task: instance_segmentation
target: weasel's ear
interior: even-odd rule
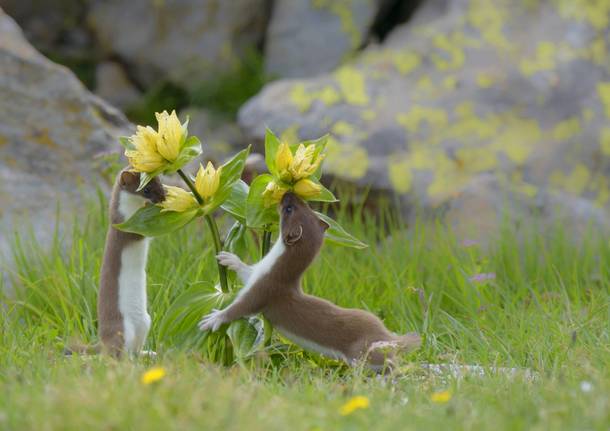
[[[139,181],[138,175],[136,172],[126,171],[122,171],[120,177],[120,184],[121,186],[136,185]]]
[[[322,228],[323,232],[324,232],[331,227],[330,226],[328,223],[321,219],[318,219],[319,223]]]
[[[284,243],[287,245],[293,245],[301,239],[303,233],[303,229],[302,225],[298,225],[298,227],[288,232],[284,235]]]

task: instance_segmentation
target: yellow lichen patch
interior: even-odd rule
[[[299,142],[299,138],[298,134],[299,126],[298,124],[293,124],[283,131],[280,137],[280,140],[290,145],[294,144]]]
[[[304,84],[298,83],[293,86],[290,92],[289,98],[292,104],[296,106],[301,112],[305,112],[309,110],[313,99],[310,93],[307,92]]]
[[[370,109],[368,109],[363,111],[362,111],[360,115],[363,120],[367,121],[371,121],[376,119],[377,118],[377,114],[374,110]]]
[[[457,78],[454,76],[448,76],[443,79],[443,87],[447,90],[455,90],[457,87]]]
[[[560,14],[565,19],[574,19],[587,22],[593,27],[598,30],[604,30],[608,27],[610,18],[610,3],[606,0],[554,0],[554,2],[557,6]]]
[[[582,131],[580,123],[580,119],[577,117],[573,117],[557,124],[553,129],[552,134],[554,139],[558,141],[563,141],[568,140],[579,134]]]
[[[484,41],[498,49],[509,49],[511,46],[503,31],[504,24],[507,16],[506,6],[499,4],[499,2],[490,0],[471,0],[467,15],[468,23],[478,30]]]
[[[606,82],[602,83],[598,83],[598,93],[601,101],[605,108],[606,114],[609,119],[610,117],[610,82]]]
[[[426,122],[432,130],[439,127],[443,127],[447,125],[448,121],[447,114],[444,110],[440,109],[417,106],[411,109],[408,113],[401,114],[397,114],[396,119],[397,123],[405,127],[409,133],[416,133],[423,121]]]
[[[467,183],[471,176],[459,169],[459,166],[452,160],[448,158],[446,154],[439,152],[433,160],[434,166],[433,172],[434,174],[434,179],[429,185],[427,191],[430,197],[440,203],[446,199],[456,195],[461,188]]]
[[[337,91],[333,86],[328,85],[324,87],[318,92],[313,94],[317,97],[327,106],[331,106],[339,102],[341,98],[340,94]]]
[[[323,102],[326,106],[330,106],[340,101],[341,97],[337,91],[332,86],[328,85],[317,91],[308,90],[303,83],[297,83],[292,88],[290,92],[289,98],[292,104],[298,108],[300,112],[307,112],[311,107],[314,101],[319,100]]]
[[[554,70],[556,63],[555,59],[556,51],[556,46],[551,42],[540,42],[537,47],[535,57],[532,59],[523,59],[520,64],[520,69],[523,74],[527,76],[530,76],[538,72]]]
[[[610,157],[610,127],[604,127],[600,132],[600,148],[603,154],[606,156]]]
[[[0,135],[0,147],[6,145],[8,142],[8,138],[4,137],[5,136]]]
[[[608,183],[608,179],[602,175],[598,175],[597,184],[596,191],[597,189],[597,196],[596,201],[597,205],[602,206],[606,205],[610,198],[610,189]]]
[[[600,37],[593,42],[590,47],[590,57],[593,62],[600,65],[604,65],[608,63],[608,52],[606,47],[606,43],[604,38]]]
[[[433,45],[444,52],[442,54],[434,53],[431,54],[431,58],[438,70],[444,71],[451,70],[455,70],[461,68],[465,62],[465,55],[463,50],[458,41],[460,38],[456,35],[452,35],[449,37],[443,34],[438,34],[433,39]]]
[[[365,176],[368,169],[369,161],[367,150],[362,147],[354,145],[348,145],[341,142],[330,136],[327,142],[325,163],[325,168],[334,173],[344,178],[357,180]]]
[[[366,106],[369,102],[369,98],[366,89],[365,78],[362,72],[351,66],[343,66],[335,72],[335,77],[339,85],[343,96],[347,103],[358,106]]]
[[[354,134],[354,126],[344,121],[339,121],[334,124],[334,125],[331,130],[335,135],[350,136]]]
[[[435,87],[430,77],[429,76],[425,76],[420,79],[416,82],[416,87],[419,93],[432,93],[435,89]]]
[[[408,74],[417,68],[421,64],[421,60],[420,56],[416,53],[411,51],[406,51],[402,52],[395,52],[391,54],[391,57],[394,65],[400,74],[404,75]]]
[[[576,195],[581,195],[585,190],[589,184],[591,179],[591,175],[589,170],[583,163],[578,163],[573,169],[571,173],[567,176],[562,170],[556,170],[552,172],[549,179],[552,185]]]
[[[531,198],[535,197],[538,192],[538,187],[524,181],[522,171],[514,171],[511,176],[512,183],[517,191]]]
[[[506,120],[507,121],[505,130],[495,139],[494,144],[498,149],[503,151],[512,162],[518,165],[523,164],[527,159],[531,153],[535,144],[539,142],[541,138],[541,131],[538,123],[534,120],[525,119],[514,117]]]
[[[585,123],[589,123],[593,120],[595,116],[595,112],[593,109],[589,108],[585,108],[582,112],[582,118],[584,119]]]
[[[50,148],[54,149],[59,148],[57,144],[51,137],[49,133],[48,129],[43,129],[34,131],[30,134],[29,134],[28,138],[40,145]]]
[[[339,17],[342,30],[349,38],[351,47],[354,49],[360,45],[362,37],[360,32],[355,23],[351,7],[351,1],[339,0],[312,0],[312,4],[314,8],[323,9],[327,9],[332,13]]]
[[[497,166],[497,157],[494,151],[486,147],[472,148],[474,147],[464,147],[456,150],[456,157],[458,161],[460,169],[469,173],[476,173],[493,170]]]
[[[388,173],[390,182],[392,186],[397,193],[404,194],[408,193],[411,190],[413,178],[409,161],[405,156],[391,156],[388,160]]]
[[[486,73],[479,73],[476,78],[477,84],[479,87],[484,88],[488,88],[492,87],[494,83],[494,79],[493,78],[490,74]]]

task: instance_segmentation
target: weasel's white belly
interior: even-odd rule
[[[124,328],[125,349],[130,352],[137,352],[141,350],[144,343],[150,327],[151,319],[147,312],[146,277],[146,267],[149,239],[144,239],[130,244],[122,251],[121,262],[121,268],[119,278],[119,309],[123,318]]]
[[[310,340],[300,337],[289,332],[280,327],[276,326],[274,328],[278,330],[282,335],[294,343],[306,350],[312,351],[323,355],[332,359],[339,360],[349,363],[347,357],[341,352],[318,344]]]

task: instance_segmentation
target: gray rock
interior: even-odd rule
[[[583,0],[567,3],[544,0],[529,2],[511,2],[504,0],[429,0],[411,22],[396,29],[381,46],[370,46],[359,57],[328,74],[309,79],[277,81],[268,85],[239,111],[239,122],[250,141],[261,142],[266,124],[288,140],[314,138],[328,132],[332,134],[324,169],[329,176],[380,191],[390,191],[400,197],[407,211],[417,206],[429,209],[441,208],[484,175],[492,175],[502,190],[509,186],[520,191],[515,199],[542,196],[568,196],[588,202],[590,207],[607,209],[610,203],[610,57],[606,48],[610,44],[609,3],[593,3]],[[577,217],[586,224],[591,213],[585,210]],[[552,207],[551,200],[543,199],[541,204]]]
[[[265,67],[269,74],[281,77],[305,77],[331,71],[363,45],[377,13],[379,0],[275,0],[273,7],[273,12],[266,38],[265,55]]]
[[[268,14],[268,0],[233,0],[229,1],[211,0],[184,0],[168,1],[134,0],[127,2],[119,0],[95,0],[89,13],[89,23],[106,53],[119,56],[133,71],[142,85],[147,86],[159,80],[168,78],[185,87],[216,78],[216,74],[225,72],[238,65],[241,59],[262,42]]]
[[[52,236],[58,208],[72,220],[72,211],[83,201],[82,196],[90,195],[98,185],[103,187],[100,174],[93,169],[95,154],[118,148],[117,135],[128,133],[129,124],[121,113],[87,91],[77,78],[67,69],[48,60],[29,45],[16,23],[0,9],[0,113],[0,209],[0,252],[6,252],[13,232],[27,226],[26,220],[30,220],[35,235],[43,242]]]
[[[129,79],[122,66],[118,62],[107,61],[97,65],[96,70],[95,83],[96,81],[95,93],[102,98],[120,109],[124,109],[137,102],[142,95]]]
[[[234,121],[229,120],[226,116],[220,115],[206,109],[190,107],[185,109],[180,112],[180,118],[189,118],[189,135],[193,135],[199,137],[203,145],[203,150],[202,157],[204,161],[210,160],[215,163],[223,162],[237,151],[243,148],[244,138],[240,128]]]

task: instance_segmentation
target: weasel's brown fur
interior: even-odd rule
[[[251,285],[246,284],[247,290],[228,307],[205,318],[199,326],[203,329],[215,329],[221,323],[227,323],[242,317],[260,312],[282,333],[299,344],[314,345],[326,353],[354,364],[363,359],[375,370],[391,365],[391,356],[398,350],[410,350],[418,347],[422,341],[417,334],[397,335],[387,330],[379,318],[365,310],[341,308],[326,300],[306,294],[301,290],[301,281],[303,274],[316,257],[322,245],[327,224],[319,219],[306,203],[293,194],[287,193],[280,203],[281,234],[277,241],[283,241],[284,249],[271,268]],[[232,269],[248,272],[244,264],[233,261]]]

